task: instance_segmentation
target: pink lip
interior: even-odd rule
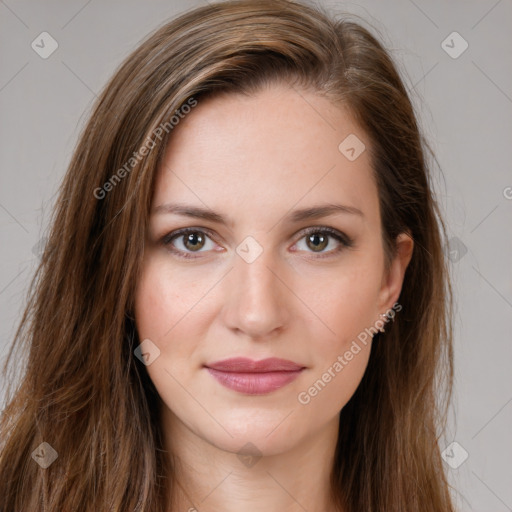
[[[279,389],[292,381],[299,376],[304,367],[291,361],[275,358],[270,358],[258,361],[251,360],[246,358],[238,357],[212,363],[205,365],[211,375],[227,388],[243,393],[250,394],[265,394],[275,390]]]

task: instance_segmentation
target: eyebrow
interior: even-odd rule
[[[363,212],[356,207],[338,204],[330,204],[314,206],[306,208],[293,210],[285,215],[284,219],[289,222],[296,223],[308,220],[317,219],[341,213],[356,215],[364,218]],[[153,214],[173,214],[206,220],[227,226],[232,223],[221,214],[206,208],[178,203],[167,203],[156,206],[152,211]]]

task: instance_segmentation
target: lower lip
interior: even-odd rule
[[[207,368],[211,375],[223,385],[228,388],[242,393],[254,395],[269,393],[283,387],[297,378],[303,370],[291,371],[282,371],[259,373],[248,373],[228,372]]]

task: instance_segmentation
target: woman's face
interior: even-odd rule
[[[277,454],[293,447],[336,423],[340,411],[354,393],[364,373],[370,353],[372,332],[383,324],[379,316],[392,307],[399,294],[405,264],[398,256],[385,271],[377,188],[371,173],[368,138],[347,113],[313,92],[276,85],[249,96],[229,94],[202,101],[174,129],[157,180],[142,271],[136,293],[136,323],[149,375],[164,403],[164,418],[171,426],[192,433],[216,447],[236,453],[249,442],[264,454]],[[258,366],[253,362],[271,358],[286,359],[290,364],[268,361]],[[191,230],[186,235],[177,231],[185,228]],[[248,361],[224,361],[239,357]]]

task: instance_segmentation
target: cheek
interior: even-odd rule
[[[149,255],[144,264],[135,294],[135,313],[137,329],[141,339],[147,338],[154,339],[156,343],[162,343],[170,337],[175,338],[175,333],[179,331],[182,325],[187,324],[188,316],[194,314],[194,309],[205,296],[212,285],[212,275],[199,276],[197,272],[193,275],[178,268],[172,268],[165,262],[165,256],[155,255]]]
[[[350,276],[341,277],[331,284],[330,293],[325,295],[322,301],[322,318],[334,333],[330,336],[316,337],[310,335],[313,348],[313,365],[297,398],[299,403],[306,408],[304,412],[313,419],[337,414],[350,399],[356,390],[365,372],[370,354],[376,313],[375,302],[377,288],[369,275],[364,278],[355,274]]]
[[[158,274],[150,267],[145,269],[139,281],[135,296],[135,319],[140,340],[148,338],[159,344],[159,341],[164,338],[165,332],[171,328],[177,319],[177,312],[175,308],[168,309],[170,303],[180,304],[178,298],[173,296],[172,292],[166,288],[163,282],[157,278]]]
[[[211,291],[220,277],[208,267],[169,265],[169,255],[153,249],[146,255],[135,293],[135,323],[140,341],[148,339],[157,346],[159,355],[146,369],[161,395],[170,395],[180,389],[178,382],[182,383],[192,378],[194,374],[204,364],[204,345],[208,337],[208,330],[212,322]],[[174,376],[176,380],[172,379],[170,375]]]
[[[188,339],[193,339],[193,336],[187,336],[183,331],[187,318],[187,313],[191,310],[193,297],[183,293],[183,283],[172,281],[173,286],[169,286],[170,280],[169,272],[155,257],[149,256],[144,264],[135,293],[135,322],[139,340],[143,343],[149,343],[143,340],[150,340],[149,346],[158,356],[153,358],[152,362],[146,366],[146,370],[162,398],[166,400],[166,395],[176,393],[175,382],[169,375],[174,375],[180,380],[184,377],[176,374],[176,368],[187,368],[188,353],[195,348],[189,343],[184,342]]]
[[[374,325],[379,313],[377,307],[382,276],[377,264],[367,265],[361,264],[342,269],[338,272],[330,274],[329,279],[322,279],[323,287],[316,290],[313,306],[326,325],[330,328],[332,335],[328,337],[319,339],[317,343],[322,344],[321,339],[325,340],[325,347],[329,352],[329,347],[334,348],[339,351],[360,333]]]
[[[163,401],[169,404],[179,404],[186,401],[187,396],[180,383],[187,382],[198,368],[190,363],[197,348],[196,342],[201,338],[201,325],[194,321],[195,307],[208,290],[208,284],[198,279],[194,280],[186,273],[175,268],[171,269],[165,263],[165,257],[150,252],[144,262],[135,293],[135,323],[140,341],[149,339],[158,348],[158,356],[145,368]]]
[[[323,281],[323,293],[319,288],[314,295],[314,307],[323,321],[332,332],[330,336],[315,336],[310,332],[311,341],[314,345],[314,363],[306,384],[298,398],[299,403],[305,406],[311,404],[309,413],[321,415],[323,411],[337,412],[347,403],[357,388],[366,370],[371,349],[372,337],[375,332],[375,323],[378,318],[377,303],[382,274],[379,264],[374,263],[380,261],[377,252],[372,261],[361,258],[358,263],[331,275],[331,279]]]

